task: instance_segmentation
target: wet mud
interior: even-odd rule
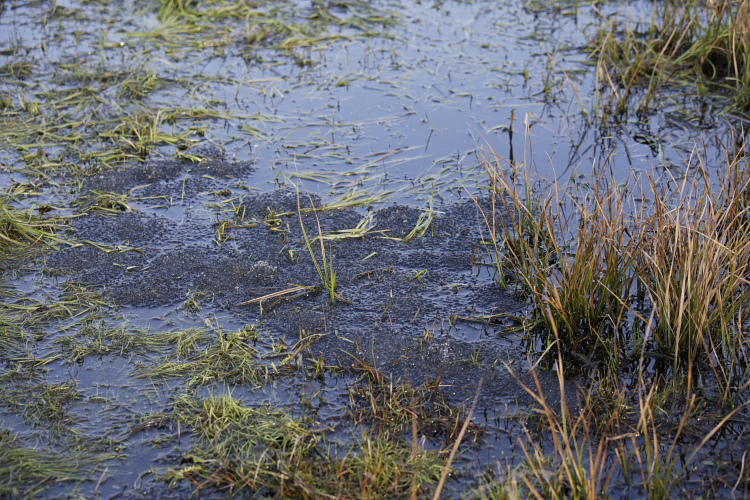
[[[71,222],[74,238],[110,245],[127,244],[128,250],[107,252],[87,244],[50,253],[45,260],[46,272],[99,290],[116,305],[152,308],[176,307],[193,296],[204,312],[218,311],[238,322],[256,323],[260,329],[292,339],[305,335],[323,334],[309,348],[309,355],[346,368],[355,357],[401,379],[419,383],[429,380],[440,380],[451,403],[462,403],[472,395],[480,378],[485,380],[482,403],[491,406],[510,399],[526,399],[524,392],[509,373],[505,364],[519,368],[526,365],[525,348],[508,339],[504,326],[481,321],[482,317],[505,313],[521,313],[526,307],[522,300],[502,290],[495,281],[492,269],[482,263],[484,248],[479,244],[487,231],[483,204],[470,201],[434,206],[437,215],[424,236],[401,242],[416,226],[422,211],[397,204],[387,207],[308,212],[304,209],[323,206],[319,197],[287,189],[259,194],[246,194],[241,201],[241,217],[232,219],[235,226],[254,226],[229,229],[227,241],[218,245],[212,238],[216,226],[215,217],[187,215],[179,221],[157,210],[116,215],[82,214]],[[197,205],[218,185],[202,176],[211,171],[226,185],[248,173],[248,165],[213,160],[208,166],[188,171],[183,162],[164,162],[130,171],[99,174],[89,187],[123,194],[149,180],[148,195],[182,200],[184,205]],[[364,237],[325,242],[337,274],[339,300],[330,302],[306,245],[301,223],[310,237],[355,227],[363,217],[372,216],[372,232]],[[237,305],[294,285],[320,288],[291,298],[274,298],[248,305]],[[182,186],[198,178],[207,185],[184,191]],[[273,216],[274,226],[261,223]]]

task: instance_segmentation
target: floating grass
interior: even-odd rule
[[[2,300],[0,303],[0,357],[8,357],[20,355],[24,352],[26,343],[32,341],[33,337],[28,333],[24,327],[24,319],[23,315],[12,309],[3,308],[4,303],[12,301],[16,294],[11,287],[0,283],[0,297]]]
[[[15,369],[9,372],[3,382],[12,382],[12,386],[0,388],[0,401],[3,405],[16,411],[26,423],[33,427],[44,427],[56,432],[69,428],[73,421],[73,416],[69,411],[70,407],[83,397],[78,390],[74,381],[57,384],[50,384],[42,381],[38,368],[30,364],[25,367],[17,360],[13,360],[16,365]]]
[[[24,341],[28,337],[22,328],[21,328],[10,318],[0,315],[0,351],[5,355],[9,355],[18,354],[23,351]]]
[[[385,237],[385,238],[406,243],[416,238],[424,236],[436,218],[438,214],[433,208],[433,197],[430,197],[429,205],[427,209],[421,212],[413,229],[408,234],[401,238],[395,237]]]
[[[262,310],[262,303],[267,300],[277,298],[284,298],[288,299],[306,294],[308,292],[317,290],[312,287],[297,285],[291,285],[291,283],[289,288],[266,294],[260,297],[242,302],[237,304],[237,306],[242,306],[257,303],[261,306],[261,312]],[[291,298],[288,296],[294,294]]]
[[[37,211],[30,209],[16,209],[11,206],[9,200],[0,198],[0,247],[26,247],[40,243],[52,246],[62,243],[66,243],[65,239],[57,234],[62,227],[62,219],[53,217],[45,218]]]
[[[174,357],[178,359],[187,359],[195,355],[215,336],[210,330],[193,328],[175,331],[154,333],[138,329],[131,329],[121,325],[110,325],[101,320],[91,320],[86,322],[76,331],[55,339],[52,344],[58,347],[68,363],[81,364],[89,357],[117,356],[126,357],[143,356]]]
[[[132,151],[136,158],[145,158],[159,145],[170,145],[187,148],[196,141],[189,138],[189,131],[178,136],[161,131],[164,118],[164,114],[160,109],[156,113],[145,111],[140,111],[131,116],[126,116],[122,122],[109,131],[100,133],[99,137],[119,141],[124,151]]]
[[[373,214],[371,211],[369,214],[359,221],[357,225],[353,228],[334,231],[326,233],[316,237],[311,241],[313,242],[319,239],[334,241],[349,239],[359,239],[364,237],[369,234],[376,234],[386,232],[388,230],[376,231],[372,230],[373,222]]]
[[[380,203],[386,200],[390,193],[386,192],[375,194],[368,193],[357,189],[353,189],[340,196],[340,197],[330,202],[316,207],[313,203],[308,207],[298,207],[298,211],[294,212],[285,212],[275,213],[276,217],[294,216],[300,214],[345,210],[354,208],[365,207],[374,204]]]
[[[30,497],[35,497],[48,487],[56,483],[81,481],[86,475],[94,471],[97,465],[103,457],[89,454],[80,450],[72,450],[62,453],[39,447],[30,447],[16,435],[5,429],[0,429],[0,463],[4,464],[0,469],[0,496],[7,498],[13,498],[21,496]]]
[[[108,192],[92,191],[89,197],[82,205],[82,210],[93,212],[100,212],[110,214],[125,212],[131,212],[135,211],[128,201],[128,195]]]
[[[95,312],[106,305],[97,294],[73,284],[69,284],[58,299],[43,302],[6,290],[2,290],[7,294],[0,303],[0,348],[4,348],[0,355],[6,357],[20,355],[24,353],[28,354],[29,350],[35,343],[45,337],[48,325],[52,324],[61,331],[75,327],[90,314]]]
[[[24,420],[35,426],[52,423],[58,425],[69,425],[72,421],[72,416],[66,409],[82,397],[81,393],[77,390],[75,382],[66,382],[61,384],[41,384],[30,389],[32,394],[24,393],[24,395],[18,394]]]
[[[53,344],[59,347],[69,363],[83,363],[88,356],[122,356],[131,357],[141,355],[173,355],[177,357],[186,357],[196,354],[199,345],[203,346],[213,336],[210,331],[202,329],[191,329],[168,332],[162,332],[152,333],[144,330],[130,329],[122,325],[112,326],[101,320],[88,321],[75,332],[54,340]]]
[[[18,60],[1,66],[0,67],[0,74],[2,74],[14,78],[24,79],[29,77],[33,72],[35,64],[31,61]]]

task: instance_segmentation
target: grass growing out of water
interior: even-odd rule
[[[679,485],[701,468],[694,463],[708,445],[748,403],[740,405],[722,416],[702,408],[696,395],[686,395],[686,400],[670,410],[664,394],[641,375],[631,388],[623,384],[579,391],[577,409],[571,408],[567,402],[573,399],[563,396],[558,403],[551,403],[543,391],[535,370],[532,371],[535,387],[522,386],[535,401],[538,417],[522,422],[523,434],[517,441],[525,462],[515,467],[498,464],[498,474],[477,490],[477,496],[483,500],[540,499],[567,499],[594,500],[610,498],[611,485],[618,484],[618,490],[652,499],[687,498],[705,498],[706,491],[695,485],[700,496],[693,496],[693,491]],[[741,470],[737,471],[739,478],[716,477],[714,461],[703,462],[716,484],[725,485],[729,479],[736,489],[743,480]],[[570,392],[563,369],[558,368],[559,393]],[[558,355],[558,367],[564,366]]]
[[[570,411],[563,397],[557,412],[547,400],[539,382],[536,372],[532,371],[535,383],[535,388],[522,385],[535,401],[542,423],[552,441],[551,448],[546,448],[543,441],[524,424],[524,435],[519,440],[519,445],[525,460],[523,465],[513,470],[505,471],[508,477],[486,489],[482,488],[479,496],[484,499],[540,498],[549,499],[596,499],[604,497],[614,472],[610,459],[610,443],[606,438],[615,428],[619,414],[614,411],[606,422],[600,422],[587,400],[577,415]],[[565,379],[560,375],[560,390],[565,394]]]
[[[617,16],[599,31],[598,38],[594,43],[594,52],[598,60],[598,79],[611,93],[612,111],[617,113],[627,110],[629,96],[638,88],[646,87],[646,91],[639,105],[640,109],[648,109],[660,88],[667,86],[694,86],[704,93],[721,94],[730,100],[729,111],[748,113],[750,105],[750,4],[746,1],[733,2],[727,1],[708,2],[701,0],[669,0],[654,3],[654,13],[645,33],[637,31],[637,24]]]
[[[299,188],[297,190],[298,217],[305,243],[305,245],[309,252],[313,263],[323,285],[328,292],[330,301],[335,302],[337,297],[341,297],[336,293],[337,285],[337,275],[333,263],[333,254],[330,248],[326,248],[323,232],[317,212],[313,210],[313,214],[316,220],[318,232],[317,238],[312,239],[308,236],[303,219]],[[320,259],[316,256],[313,246],[317,239],[320,247]],[[312,199],[308,194],[312,208],[314,209],[314,205]]]
[[[727,155],[725,168],[718,180],[711,180],[698,154],[688,160],[684,177],[618,185],[601,175],[585,186],[550,184],[540,189],[532,188],[531,175],[493,155],[485,164],[490,177],[491,204],[480,202],[490,236],[486,242],[504,286],[513,286],[529,298],[534,328],[531,337],[538,356],[558,371],[561,394],[565,394],[565,373],[588,373],[591,381],[580,397],[577,414],[563,396],[558,410],[545,398],[540,385],[526,391],[536,400],[542,430],[530,431],[518,442],[526,461],[522,467],[499,466],[501,479],[478,493],[481,498],[605,498],[612,482],[643,488],[648,498],[672,498],[708,443],[747,407],[748,374],[745,329],[750,298],[750,221],[748,217],[750,165],[745,151]],[[743,481],[742,471],[726,480],[737,486]],[[709,404],[696,395],[696,391],[708,397]]]
[[[750,272],[750,223],[746,216],[747,201],[742,192],[747,186],[729,186],[725,196],[718,199],[706,193],[694,200],[689,188],[684,183],[679,197],[669,206],[657,199],[654,215],[649,218],[646,234],[650,236],[639,253],[637,271],[647,291],[658,320],[655,325],[654,337],[659,351],[672,360],[674,368],[683,363],[687,365],[704,354],[722,380],[728,383],[738,375],[745,374],[743,344],[747,341],[742,327],[747,319],[746,307],[750,298],[750,285],[747,278]]]
[[[536,318],[550,333],[553,325],[558,329],[562,348],[572,357],[586,360],[596,353],[605,352],[608,360],[619,363],[621,346],[620,327],[628,311],[627,300],[634,288],[633,255],[622,250],[638,243],[630,240],[627,218],[628,208],[622,194],[597,184],[587,198],[574,198],[554,184],[547,197],[540,200],[533,194],[528,177],[521,181],[521,186],[498,166],[486,163],[493,193],[503,193],[493,204],[491,241],[502,278],[509,271],[524,291],[530,294],[536,305]],[[500,207],[507,216],[497,214]]]
[[[499,198],[488,221],[496,220],[491,244],[497,249],[499,275],[510,274],[532,300],[535,321],[547,342],[543,348],[562,352],[564,362],[616,370],[624,364],[640,363],[645,352],[655,353],[676,377],[695,370],[713,374],[726,394],[747,375],[742,326],[748,319],[750,244],[746,189],[750,164],[741,154],[728,159],[721,189],[711,187],[700,161],[687,165],[691,172],[674,191],[666,192],[654,182],[649,187],[656,199],[652,204],[640,201],[650,196],[634,182],[629,192],[600,178],[584,191],[552,184],[546,194],[523,188],[530,179],[513,177],[504,170],[502,160],[496,157],[485,165],[490,174],[491,190]]]

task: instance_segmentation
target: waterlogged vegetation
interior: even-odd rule
[[[0,2],[0,253],[0,498],[472,498],[476,499],[739,498],[750,495],[748,477],[750,238],[747,135],[750,62],[749,3],[688,0],[600,4],[557,2],[243,2],[166,0],[157,2]]]
[[[348,418],[360,425],[367,420],[371,429],[354,436],[348,445],[329,439],[332,428],[293,418],[282,410],[271,407],[247,408],[230,395],[200,399],[185,397],[175,402],[172,412],[163,421],[191,426],[198,437],[193,449],[187,457],[189,465],[170,470],[166,478],[173,481],[187,478],[203,486],[229,486],[231,490],[249,489],[256,492],[299,498],[317,498],[331,496],[342,498],[369,498],[387,494],[397,497],[419,496],[439,478],[445,459],[436,449],[426,449],[419,439],[423,434],[448,440],[456,421],[451,409],[441,400],[434,387],[394,387],[389,379],[371,368],[364,366],[364,384],[350,391]]]
[[[538,362],[553,365],[563,392],[567,377],[580,373],[595,377],[596,383],[584,389],[576,413],[563,401],[557,409],[549,405],[539,384],[524,387],[538,403],[552,441],[550,453],[532,441],[522,445],[528,469],[503,471],[511,479],[489,489],[489,498],[512,498],[516,496],[599,498],[608,489],[617,473],[641,486],[646,497],[667,498],[683,494],[677,480],[694,467],[692,460],[719,434],[736,436],[739,449],[747,449],[743,439],[724,427],[743,421],[747,408],[748,370],[744,332],[747,297],[747,226],[745,196],[747,167],[744,153],[730,160],[717,188],[712,187],[704,170],[700,177],[675,181],[677,189],[666,193],[653,184],[645,188],[633,181],[626,192],[621,186],[597,182],[592,186],[553,187],[546,198],[530,200],[522,196],[524,184],[513,183],[497,158],[486,160],[494,191],[502,193],[491,220],[501,219],[488,246],[504,286],[511,287],[528,297],[533,305],[525,320],[530,342],[545,353]],[[549,468],[560,471],[551,478],[541,472]],[[692,167],[698,170],[706,168],[698,158]],[[731,455],[723,466],[731,467],[737,455]],[[691,441],[691,447],[677,446],[680,439]],[[613,454],[620,471],[612,472]],[[645,202],[645,191],[655,197]]]
[[[749,101],[750,69],[750,49],[748,31],[750,17],[747,2],[698,2],[683,0],[655,6],[651,20],[640,25],[632,25],[626,13],[614,16],[607,26],[600,30],[591,50],[598,59],[598,77],[609,89],[602,102],[602,112],[610,114],[621,114],[629,109],[643,112],[659,105],[660,98],[671,92],[660,92],[666,87],[671,88],[688,87],[703,98],[716,99],[725,112],[747,118]]]

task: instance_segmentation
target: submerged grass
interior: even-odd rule
[[[416,385],[394,380],[376,368],[355,359],[354,368],[361,373],[359,383],[350,387],[349,394],[350,415],[356,425],[365,424],[376,433],[396,437],[402,437],[410,432],[430,437],[443,446],[449,446],[449,440],[457,434],[460,424],[466,416],[466,408],[451,407],[441,395],[437,384],[427,383]],[[474,441],[480,437],[481,430],[473,426],[471,431]]]
[[[223,106],[225,95],[216,99],[202,91],[215,84],[240,88],[278,79],[236,80],[223,76],[197,76],[202,85],[200,95],[190,95],[196,87],[194,70],[183,69],[185,57],[197,63],[224,56],[243,58],[252,64],[276,57],[304,66],[316,64],[312,52],[335,44],[363,38],[390,38],[389,28],[399,22],[397,13],[364,2],[338,3],[318,3],[311,8],[282,3],[271,8],[261,5],[221,1],[201,2],[164,0],[149,9],[113,12],[114,5],[104,4],[86,14],[81,21],[90,26],[99,21],[108,24],[108,32],[92,42],[87,54],[74,54],[81,34],[70,30],[60,17],[45,17],[50,35],[56,45],[69,44],[65,57],[51,61],[53,74],[44,73],[48,67],[17,57],[0,67],[0,75],[20,80],[0,100],[7,126],[0,130],[0,145],[19,151],[30,162],[39,163],[42,158],[47,168],[35,170],[47,178],[58,174],[89,175],[99,170],[142,161],[154,154],[171,154],[193,160],[200,157],[179,153],[205,135],[205,126],[219,119],[238,119]],[[181,101],[177,110],[171,90],[187,88],[188,98]],[[116,62],[107,56],[114,49],[123,56]],[[54,162],[58,154],[79,161]],[[136,25],[150,25],[146,31],[132,30]]]
[[[65,322],[64,326],[59,324],[60,329],[66,329],[74,326],[78,321],[82,321],[90,313],[94,312],[108,305],[97,292],[75,283],[67,283],[63,288],[59,296],[51,300],[41,301],[35,298],[27,296],[11,296],[5,301],[0,303],[0,313],[11,321],[15,321],[17,326],[22,327],[28,331],[40,334],[42,333],[41,327],[54,321]]]
[[[76,284],[70,282],[57,297],[43,302],[26,294],[21,294],[8,287],[0,286],[0,361],[30,359],[36,343],[46,337],[50,325],[61,331],[73,328],[90,315],[107,304],[97,294]]]
[[[0,429],[0,465],[0,495],[4,498],[36,498],[46,488],[55,483],[74,481],[82,481],[86,475],[94,470],[101,457],[84,453],[80,451],[73,451],[63,454],[46,449],[28,447],[18,436],[13,434],[8,429]]]
[[[69,425],[72,421],[72,417],[66,408],[82,397],[74,382],[66,382],[61,384],[48,384],[44,383],[32,388],[30,393],[18,394],[18,399],[23,409],[23,419],[35,426],[52,423],[64,426]]]

